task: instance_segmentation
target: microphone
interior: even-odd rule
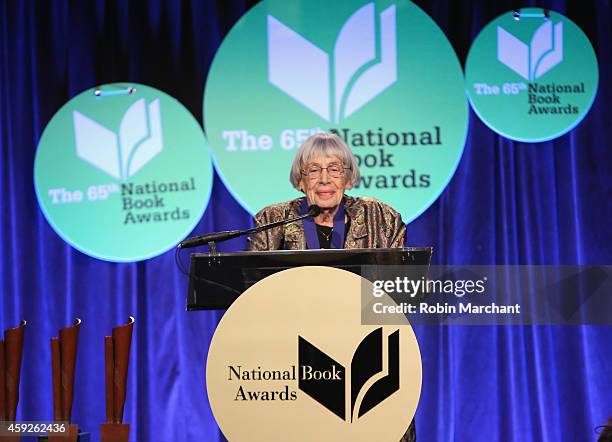
[[[310,217],[316,217],[320,214],[322,210],[318,205],[314,204],[309,206],[308,213],[307,215]]]
[[[215,232],[189,238],[179,243],[177,247],[180,249],[191,248],[210,243],[224,241],[248,234],[257,233],[275,227],[291,223],[310,217],[317,217],[321,212],[321,208],[317,205],[310,205],[307,214],[274,222],[257,227],[244,230],[233,230],[229,231]]]

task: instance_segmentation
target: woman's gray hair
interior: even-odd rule
[[[346,169],[346,176],[347,182],[354,186],[359,180],[360,175],[358,163],[354,155],[343,139],[335,133],[318,133],[311,136],[299,147],[291,167],[290,176],[290,181],[294,188],[299,189],[299,183],[302,177],[302,171],[311,160],[317,156],[326,157],[335,157],[339,158]]]

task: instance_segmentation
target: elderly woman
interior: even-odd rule
[[[322,211],[315,219],[308,218],[301,222],[293,223],[258,233],[249,238],[249,250],[307,249],[328,248],[387,248],[402,247],[405,239],[405,226],[401,219],[400,214],[387,205],[373,198],[351,197],[343,193],[358,182],[360,176],[356,158],[341,137],[332,133],[318,133],[307,139],[298,150],[291,168],[290,180],[293,187],[304,193],[305,197],[269,206],[260,211],[255,217],[256,226],[308,213],[309,205],[318,205]]]
[[[291,168],[290,180],[294,188],[304,193],[305,197],[269,206],[260,211],[254,218],[257,226],[306,214],[310,205],[318,205],[321,209],[320,214],[314,218],[306,218],[301,222],[297,222],[259,232],[249,238],[249,250],[256,251],[286,249],[349,248],[390,248],[403,247],[406,229],[399,213],[387,205],[373,198],[351,197],[345,194],[359,179],[359,168],[355,157],[341,137],[332,133],[318,133],[307,139],[298,150]],[[412,422],[400,442],[416,441],[415,426]]]

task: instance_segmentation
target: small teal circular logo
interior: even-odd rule
[[[186,108],[169,95],[148,86],[131,84],[109,84],[83,92],[66,103],[54,116],[45,129],[39,143],[34,165],[35,189],[40,206],[48,222],[64,240],[82,252],[99,259],[120,262],[138,261],[159,255],[174,246],[195,227],[207,206],[212,186],[213,175],[208,146],[201,127]]]
[[[299,196],[287,180],[296,149],[315,132],[335,131],[347,142],[359,160],[361,177],[351,194],[379,198],[400,211],[408,223],[429,207],[445,188],[455,171],[463,151],[467,127],[468,109],[461,66],[447,38],[431,18],[411,2],[390,0],[340,2],[323,0],[268,0],[256,5],[238,21],[217,51],[207,79],[204,98],[204,120],[217,171],[228,189],[247,211],[253,213],[270,204]]]
[[[515,12],[505,13],[488,24],[475,39],[468,55],[466,66],[466,87],[473,109],[485,124],[497,133],[514,140],[528,142],[542,142],[559,137],[574,128],[587,114],[594,100],[598,86],[598,63],[590,42],[580,28],[567,18],[555,12],[545,12],[541,9],[528,8]]]

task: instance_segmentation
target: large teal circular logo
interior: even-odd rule
[[[57,233],[72,246],[93,257],[116,262],[137,261],[159,255],[172,247],[192,230],[200,219],[208,203],[212,186],[212,166],[207,145],[201,127],[189,112],[176,100],[161,91],[139,84],[109,84],[96,89],[87,90],[66,103],[53,117],[44,131],[37,150],[34,167],[35,186],[38,200],[45,217]]]
[[[572,129],[585,117],[593,102],[598,86],[598,63],[592,47],[587,37],[572,21],[558,13],[534,8],[529,8],[503,14],[487,25],[476,38],[469,52],[466,64],[466,87],[472,106],[482,121],[494,131],[511,139],[528,142],[546,141],[560,136]]]
[[[359,159],[362,177],[352,194],[377,197],[399,210],[405,221],[411,221],[433,203],[452,177],[463,151],[467,127],[467,103],[461,66],[448,40],[432,19],[411,2],[393,0],[341,2],[323,0],[283,1],[263,1],[251,9],[232,29],[217,52],[208,76],[204,98],[204,122],[218,172],[228,188],[245,209],[252,213],[269,204],[297,197],[287,178],[296,150],[307,137],[318,131],[337,131],[347,142]]]

